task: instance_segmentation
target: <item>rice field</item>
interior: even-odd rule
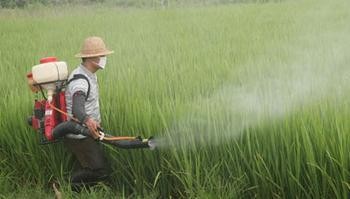
[[[102,4],[85,6],[31,7],[23,9],[0,10],[0,103],[0,198],[53,198],[54,194],[47,182],[58,179],[63,198],[347,198],[350,190],[350,133],[350,107],[349,103],[350,61],[350,2],[343,0],[307,0],[297,1],[198,5],[194,4],[165,7],[121,7]],[[106,69],[98,72],[103,127],[112,135],[130,135],[155,136],[159,146],[157,150],[121,150],[105,146],[113,169],[111,186],[98,186],[91,191],[84,191],[79,194],[72,192],[67,181],[73,164],[72,156],[61,143],[42,146],[38,145],[39,136],[27,125],[26,118],[32,113],[34,96],[27,86],[25,75],[44,56],[56,56],[67,63],[72,71],[81,61],[74,58],[86,36],[99,35],[115,53],[108,57]]]

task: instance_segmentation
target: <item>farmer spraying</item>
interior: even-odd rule
[[[79,191],[84,185],[88,187],[107,180],[111,170],[104,152],[102,148],[101,142],[123,149],[135,149],[146,148],[153,149],[157,146],[151,137],[144,139],[140,136],[116,136],[106,133],[101,126],[101,122],[98,85],[96,73],[99,69],[104,69],[107,62],[107,55],[114,53],[107,49],[102,39],[98,37],[88,37],[84,42],[80,53],[75,56],[82,59],[81,64],[69,74],[66,62],[60,61],[55,57],[47,57],[40,59],[40,64],[33,66],[32,71],[27,74],[28,84],[32,92],[35,93],[34,110],[32,115],[28,118],[28,124],[40,134],[40,144],[50,144],[63,140],[65,145],[74,155],[77,160],[76,166],[71,177],[71,183],[74,190]]]
[[[107,49],[102,39],[98,37],[88,37],[84,42],[80,53],[75,56],[82,59],[81,63],[70,75],[68,79],[69,84],[68,85],[65,93],[67,112],[86,125],[90,132],[92,137],[81,135],[67,134],[64,140],[65,145],[70,149],[78,161],[77,162],[77,169],[72,173],[71,181],[72,185],[81,183],[85,184],[94,183],[100,181],[106,180],[110,171],[104,152],[100,143],[96,142],[93,138],[98,138],[98,127],[100,127],[101,119],[100,113],[98,85],[96,73],[99,69],[104,69],[106,64],[107,58],[106,56],[114,52]]]

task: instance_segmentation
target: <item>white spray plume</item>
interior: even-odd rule
[[[250,127],[255,127],[264,122],[285,118],[297,110],[329,97],[337,98],[342,97],[344,93],[349,92],[349,80],[350,68],[347,63],[350,63],[349,48],[344,43],[328,40],[324,44],[315,46],[310,49],[295,49],[290,52],[299,56],[292,56],[296,59],[291,63],[283,63],[283,60],[277,60],[278,65],[265,59],[257,60],[246,67],[241,67],[244,75],[239,83],[227,83],[210,97],[200,98],[192,104],[190,109],[184,117],[174,123],[167,133],[167,137],[156,140],[159,147],[174,146],[190,147],[193,142],[204,144],[220,144],[221,140],[235,138],[240,135],[245,128]],[[263,72],[255,69],[267,68]],[[333,34],[333,38],[338,37]],[[275,67],[271,67],[272,63]],[[295,50],[300,51],[295,53]]]

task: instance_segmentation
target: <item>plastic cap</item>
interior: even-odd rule
[[[28,73],[27,74],[27,78],[32,78],[33,76],[34,75],[30,72]]]
[[[50,62],[54,62],[58,61],[56,57],[47,57],[40,59],[40,64],[49,63]]]

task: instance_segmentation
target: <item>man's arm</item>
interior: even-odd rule
[[[78,91],[74,93],[73,96],[72,112],[75,118],[77,118],[81,123],[85,123],[86,118],[87,120],[88,115],[86,114],[85,107],[85,102],[86,94],[82,91]]]
[[[74,117],[78,119],[81,123],[85,124],[89,129],[91,133],[91,134],[95,139],[99,137],[98,134],[98,130],[99,124],[93,119],[86,114],[85,107],[85,102],[86,94],[82,91],[78,91],[73,94],[72,111]]]

